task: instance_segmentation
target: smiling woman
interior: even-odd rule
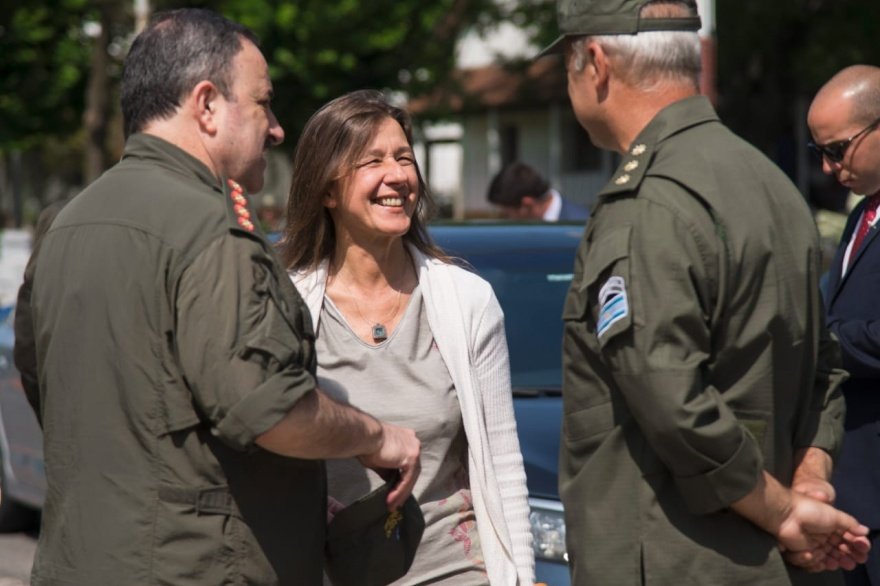
[[[297,145],[287,224],[280,248],[293,280],[308,305],[315,326],[319,387],[331,396],[395,424],[414,429],[422,443],[422,473],[413,489],[425,519],[424,535],[409,573],[395,584],[515,585],[532,584],[534,569],[525,474],[514,422],[508,355],[501,309],[489,283],[452,263],[430,240],[423,222],[434,208],[413,155],[410,121],[406,112],[389,104],[378,91],[358,91],[329,102],[309,120]],[[355,461],[328,461],[331,514],[382,484],[381,471],[367,471]]]
[[[338,240],[355,243],[385,238],[391,240],[400,238],[408,232],[419,198],[419,181],[413,153],[403,129],[395,119],[387,118],[379,124],[375,136],[363,154],[357,158],[352,168],[333,190],[324,196],[324,204],[332,217]],[[410,272],[410,285],[414,282],[412,271],[406,271],[408,263],[400,263],[402,272]]]

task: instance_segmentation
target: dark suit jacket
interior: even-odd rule
[[[589,210],[586,208],[570,201],[563,197],[561,199],[562,204],[560,210],[559,221],[587,220],[589,216]]]
[[[863,201],[853,211],[848,221],[839,247],[829,272],[825,302],[828,326],[840,341],[844,368],[850,372],[851,377],[843,386],[847,410],[845,424],[845,437],[839,459],[836,463],[834,477],[838,506],[854,515],[863,523],[874,529],[880,528],[880,242],[878,224],[870,230],[853,260],[845,276],[841,279],[841,269],[845,251],[860,218],[865,202]]]

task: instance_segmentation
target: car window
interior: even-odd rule
[[[561,388],[561,372],[562,312],[565,296],[571,282],[574,250],[521,251],[513,258],[507,252],[492,254],[470,254],[467,259],[480,275],[491,283],[505,314],[505,324],[510,354],[512,384],[514,388],[536,388],[544,390],[557,390]]]

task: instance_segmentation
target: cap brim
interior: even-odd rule
[[[425,522],[419,505],[413,496],[409,496],[396,515],[392,516],[387,509],[387,495],[398,479],[395,478],[338,512],[328,525],[325,549],[325,571],[335,586],[364,586],[365,575],[371,579],[370,583],[390,584],[404,576],[411,566],[425,528]]]
[[[564,41],[568,35],[561,35],[549,45],[540,52],[534,59],[538,59],[549,55],[553,55],[560,54],[564,53]]]
[[[641,19],[637,17],[622,19],[618,18],[614,15],[608,16],[600,17],[591,17],[589,21],[578,22],[564,34],[560,35],[555,41],[538,53],[535,60],[550,55],[563,53],[565,46],[564,42],[567,37],[604,35],[633,35],[643,32],[670,31],[698,31],[701,27],[701,20],[699,16],[681,17],[647,18]]]

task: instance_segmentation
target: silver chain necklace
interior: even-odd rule
[[[372,323],[371,328],[371,334],[373,339],[380,342],[388,339],[388,332],[385,324],[396,317],[399,310],[402,289],[398,289],[394,311],[383,320]],[[367,319],[362,312],[356,298],[346,283],[342,280],[342,284],[354,303],[357,312],[364,323],[369,324],[372,322]]]

